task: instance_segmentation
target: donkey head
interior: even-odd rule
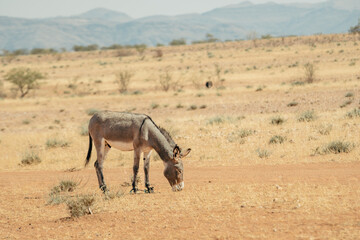
[[[173,191],[180,191],[184,188],[183,173],[184,172],[182,160],[181,159],[189,154],[191,150],[189,147],[184,154],[182,153],[180,148],[176,145],[173,150],[173,158],[165,164],[165,167],[164,174],[171,186]]]

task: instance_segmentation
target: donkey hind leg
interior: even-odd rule
[[[144,159],[144,166],[145,180],[145,184],[146,190],[145,188],[145,193],[153,193],[154,191],[154,189],[151,185],[150,187],[149,176],[150,160],[151,152],[152,152],[151,150],[148,152],[144,152],[144,156],[143,161]]]
[[[103,165],[105,158],[107,154],[110,149],[110,147],[108,144],[107,145],[103,139],[100,144],[97,144],[95,145],[97,150],[97,159],[94,164],[95,170],[96,168],[96,172],[98,179],[99,187],[105,194],[107,191],[107,187],[104,180],[103,171]]]
[[[132,186],[132,190],[129,192],[133,192],[135,193],[139,190],[136,187],[137,177],[139,166],[141,152],[140,149],[136,149],[135,147],[134,152],[134,158],[133,173]]]

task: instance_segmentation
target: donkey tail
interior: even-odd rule
[[[89,146],[87,155],[85,163],[85,166],[87,166],[89,162],[91,157],[92,147],[92,138],[90,134],[89,135]]]

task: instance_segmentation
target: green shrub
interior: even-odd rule
[[[186,45],[186,40],[183,38],[179,38],[181,39],[175,39],[170,42],[169,45],[172,46]]]

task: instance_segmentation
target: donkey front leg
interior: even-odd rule
[[[139,166],[141,152],[140,149],[134,149],[134,159],[133,172],[132,187],[133,187],[131,191],[129,192],[133,192],[135,193],[139,190],[136,187],[137,177]]]
[[[145,185],[146,189],[145,192],[148,193],[152,193],[154,192],[154,188],[150,186],[149,178],[149,174],[150,162],[151,151],[147,152],[144,152],[144,165],[145,181]]]

